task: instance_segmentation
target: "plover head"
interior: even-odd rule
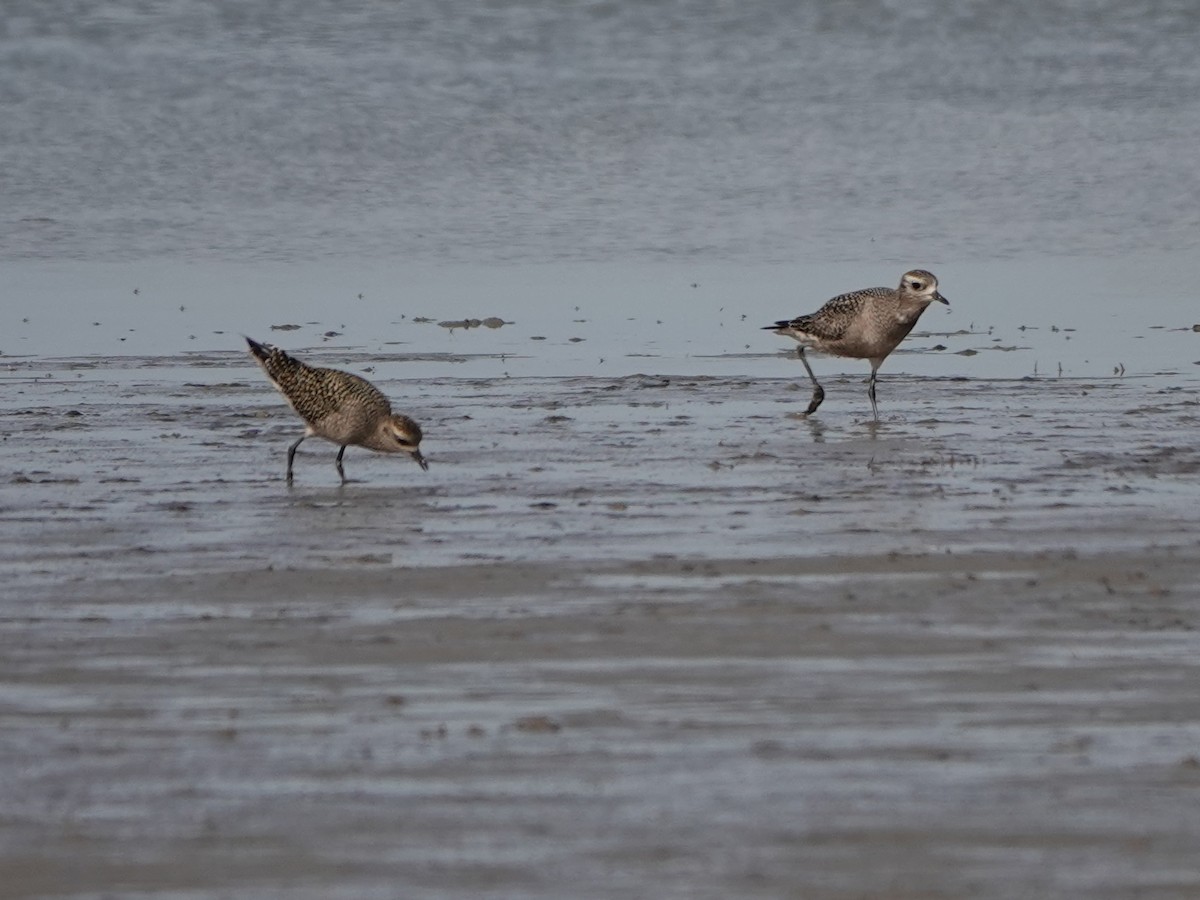
[[[918,269],[909,271],[902,277],[899,289],[902,294],[906,294],[918,300],[923,300],[927,303],[936,301],[948,305],[948,300],[938,292],[938,282],[936,277],[930,272]]]
[[[415,421],[404,415],[394,414],[382,422],[380,441],[375,448],[387,452],[407,452],[424,470],[428,470],[428,464],[418,448],[423,436],[420,427]]]

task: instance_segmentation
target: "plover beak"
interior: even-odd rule
[[[412,457],[420,466],[423,470],[427,471],[429,467],[427,462],[419,450],[413,449],[415,450],[410,451]]]
[[[949,306],[949,301],[942,295],[938,292],[935,291],[934,300],[942,303]]]

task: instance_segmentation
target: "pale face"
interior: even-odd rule
[[[913,295],[919,299],[923,299],[926,303],[936,301],[949,305],[947,300],[938,291],[938,283],[936,277],[930,272],[923,270],[913,270],[903,276],[900,287],[901,292]]]
[[[388,429],[390,437],[394,441],[396,451],[409,453],[423,469],[428,470],[428,464],[420,452],[419,447],[422,436],[420,428],[414,421],[402,416],[393,416]]]

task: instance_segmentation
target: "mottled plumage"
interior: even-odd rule
[[[342,481],[346,480],[341,460],[348,445],[360,446],[380,452],[408,452],[423,469],[429,468],[418,448],[423,435],[417,423],[406,416],[393,413],[386,397],[369,382],[357,375],[339,370],[309,366],[276,347],[259,343],[246,337],[250,350],[271,381],[306,424],[306,432],[288,450],[287,481],[291,483],[295,452],[302,441],[309,436],[319,436],[340,445],[335,464]]]
[[[938,281],[932,273],[920,269],[907,272],[902,278],[898,289],[879,287],[865,289],[837,296],[826,302],[817,312],[778,322],[764,328],[799,341],[798,354],[813,383],[813,396],[806,414],[814,413],[824,399],[824,389],[817,381],[804,353],[805,349],[846,357],[867,359],[872,365],[868,391],[874,417],[878,419],[876,400],[876,374],[880,365],[908,334],[931,302],[949,303],[938,291]]]

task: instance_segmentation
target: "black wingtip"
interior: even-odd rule
[[[252,354],[261,360],[265,360],[269,354],[267,348],[262,344],[247,336],[243,335],[247,343]]]
[[[785,320],[781,320],[772,325],[762,327],[761,330],[778,331],[789,326],[791,321]]]

